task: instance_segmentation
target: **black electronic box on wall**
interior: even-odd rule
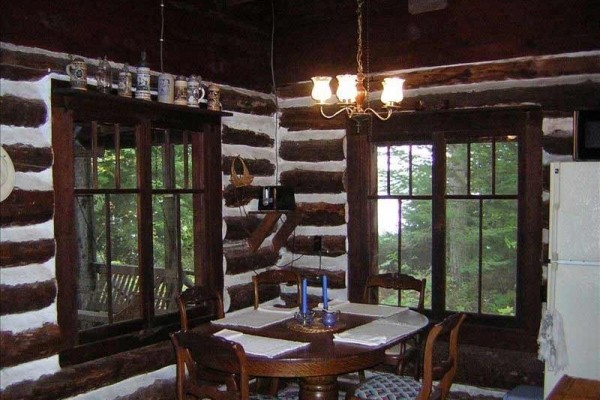
[[[574,145],[574,160],[587,161],[596,160],[600,160],[600,109],[598,110],[581,110],[574,113],[573,141]]]

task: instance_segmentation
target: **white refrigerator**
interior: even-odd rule
[[[550,175],[550,198],[549,253],[547,307],[549,312],[556,311],[562,320],[562,330],[566,354],[560,361],[564,364],[564,369],[559,370],[546,360],[544,384],[544,398],[546,398],[559,379],[565,374],[584,378],[600,379],[600,162],[558,162],[551,164]],[[554,342],[562,338],[555,333]]]

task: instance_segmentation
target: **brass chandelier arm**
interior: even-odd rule
[[[379,119],[382,121],[386,121],[387,120],[391,117],[393,112],[392,108],[387,108],[387,114],[384,116],[380,115],[378,112],[373,109],[369,107],[364,110],[365,114],[370,111],[372,113]]]
[[[329,115],[325,114],[323,107],[322,105],[320,108],[320,112],[323,117],[327,119],[331,119],[335,117],[345,111],[347,112],[348,116],[351,116],[354,112],[355,111],[351,107],[347,106],[340,109],[334,113],[335,114]]]

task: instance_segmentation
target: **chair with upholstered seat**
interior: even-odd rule
[[[216,315],[219,319],[224,317],[224,313],[222,297],[219,292],[204,286],[194,286],[187,289],[176,298],[179,312],[181,325],[181,330],[186,331],[191,327],[190,321],[194,318],[195,314],[199,311],[206,313],[206,307],[212,307],[211,312]]]
[[[445,400],[448,394],[457,370],[458,360],[458,337],[460,328],[465,318],[465,314],[454,314],[432,327],[428,334],[425,346],[422,383],[412,377],[404,376],[393,373],[378,372],[361,384],[352,392],[348,392],[346,399],[351,400],[409,399],[426,400],[434,394],[441,400]],[[434,357],[434,345],[439,344],[439,336],[449,334],[447,357]],[[433,380],[440,381],[434,389]]]
[[[199,399],[228,400],[243,400],[254,399],[273,400],[277,398],[265,395],[251,395],[250,390],[246,356],[244,349],[240,344],[219,337],[202,335],[192,331],[182,331],[170,334],[176,353],[177,361],[176,378],[177,400],[187,400],[189,395]]]
[[[416,292],[417,298],[416,311],[423,314],[424,308],[424,299],[426,284],[426,279],[418,279],[409,275],[397,273],[386,273],[382,274],[372,275],[367,278],[363,295],[363,303],[379,303],[376,294],[379,289],[388,289],[398,291],[398,305],[403,294],[407,292]],[[397,373],[403,375],[407,364],[412,361],[414,368],[414,374],[415,379],[419,379],[420,375],[420,356],[422,344],[421,335],[418,334],[387,350],[386,351],[385,364],[390,365],[395,367]]]
[[[258,309],[260,302],[260,285],[276,285],[280,284],[295,285],[297,292],[296,301],[298,302],[293,306],[297,306],[300,304],[301,296],[300,288],[301,280],[300,276],[297,272],[290,269],[274,269],[270,270],[264,271],[252,277],[254,288],[254,308]]]

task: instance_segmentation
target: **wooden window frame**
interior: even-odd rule
[[[377,261],[374,253],[377,237],[376,208],[374,202],[369,200],[377,195],[376,144],[393,144],[400,138],[409,138],[416,143],[443,139],[438,133],[460,132],[469,135],[513,133],[519,137],[519,165],[525,176],[520,176],[518,190],[519,195],[518,222],[517,291],[515,317],[485,316],[470,316],[467,321],[470,328],[464,330],[461,340],[478,345],[532,351],[537,348],[537,333],[541,316],[542,193],[542,165],[541,128],[542,116],[539,107],[498,107],[482,109],[431,111],[397,113],[388,121],[363,121],[359,126],[350,119],[347,126],[347,187],[349,212],[348,233],[348,269],[349,281],[348,296],[351,301],[360,301],[367,276],[377,271]],[[433,227],[432,249],[445,249],[445,223]],[[444,310],[444,296],[437,296],[429,316],[434,322],[443,319],[447,314]],[[445,273],[433,273],[432,291],[445,291]],[[432,252],[432,265],[446,265],[441,259],[446,252]],[[445,178],[433,170],[433,186],[445,185]],[[438,189],[436,201],[444,203],[445,192]],[[443,216],[434,216],[435,220],[445,221]]]
[[[186,130],[190,132],[193,160],[191,173],[194,187],[194,219],[202,222],[194,224],[195,272],[195,284],[208,286],[216,290],[223,290],[222,237],[221,117],[230,114],[126,98],[94,92],[80,92],[63,88],[62,82],[52,82],[52,144],[55,156],[53,169],[55,200],[56,271],[58,287],[57,305],[58,319],[64,344],[59,358],[61,365],[69,365],[166,340],[169,332],[179,329],[179,318],[176,312],[158,316],[154,315],[154,301],[152,244],[152,235],[141,236],[138,242],[141,302],[140,318],[79,332],[77,314],[76,234],[73,222],[75,203],[73,149],[73,135],[74,121],[102,121],[135,127],[138,152],[138,232],[152,232],[152,197],[157,191],[152,189],[151,174],[151,132],[153,128]],[[207,321],[213,316],[206,315]]]

